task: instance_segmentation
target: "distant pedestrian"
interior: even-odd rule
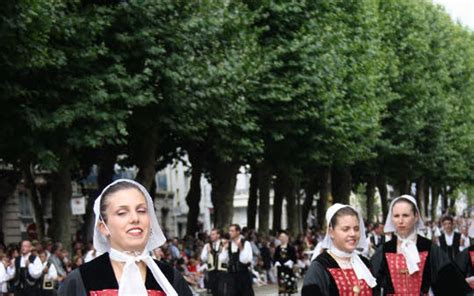
[[[276,249],[274,259],[274,263],[277,268],[278,286],[278,294],[289,295],[297,293],[297,284],[296,277],[293,271],[293,267],[297,260],[296,251],[294,247],[289,244],[289,238],[287,232],[282,230],[280,232],[279,239],[281,243]]]
[[[237,224],[232,224],[229,228],[229,233],[230,239],[226,247],[228,258],[228,274],[229,276],[227,281],[223,281],[224,287],[220,286],[218,290],[223,291],[225,296],[253,296],[254,294],[252,283],[252,275],[250,269],[251,263],[253,258],[251,245],[241,234],[241,227]]]
[[[20,257],[15,258],[13,269],[14,269],[13,287],[15,296],[40,296],[40,278],[41,277],[43,268],[39,257],[32,254],[32,243],[28,240],[23,240],[21,243]]]
[[[227,271],[227,255],[224,249],[224,244],[220,237],[220,233],[218,229],[212,229],[210,235],[210,242],[203,247],[202,252],[200,257],[202,261],[207,264],[208,280],[207,282],[209,290],[211,290],[213,296],[219,296],[218,289],[218,284],[222,277]]]

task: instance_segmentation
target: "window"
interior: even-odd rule
[[[164,191],[168,191],[168,182],[166,174],[161,174],[160,172],[157,177],[157,191],[160,192]]]
[[[30,199],[26,191],[21,191],[19,192],[20,206],[20,215],[24,217],[31,217],[32,215],[32,211]]]

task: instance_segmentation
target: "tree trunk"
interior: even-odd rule
[[[396,183],[395,187],[397,194],[395,195],[400,196],[406,194],[411,194],[411,190],[410,185],[411,185],[410,181],[406,178],[402,178]]]
[[[188,193],[186,197],[186,201],[189,209],[187,216],[187,221],[186,234],[193,237],[198,230],[198,219],[200,211],[200,207],[199,205],[201,197],[201,188],[200,183],[204,164],[205,156],[202,152],[198,151],[195,152],[190,150],[189,153],[189,159],[192,165],[191,172],[191,177],[190,188]]]
[[[117,151],[114,149],[106,149],[101,152],[98,167],[98,174],[97,178],[98,186],[97,191],[93,193],[89,193],[87,197],[86,213],[84,216],[83,237],[87,239],[87,241],[92,241],[93,237],[93,232],[94,228],[95,218],[93,211],[93,206],[96,198],[99,196],[103,189],[113,181],[113,177],[115,173],[114,168],[117,161]]]
[[[249,191],[249,195],[247,211],[247,225],[249,229],[256,229],[256,219],[258,207],[258,201],[259,173],[259,169],[256,163],[251,166],[251,173]]]
[[[442,209],[442,213],[445,214],[448,212],[448,193],[446,186],[443,186],[441,189],[440,194],[441,192]]]
[[[331,177],[332,181],[332,194],[334,199],[334,203],[338,202],[344,204],[349,204],[349,202],[351,191],[351,187],[352,179],[350,166],[342,166],[333,168]]]
[[[451,188],[448,193],[449,203],[449,208],[452,213],[449,214],[452,214],[454,216],[456,215],[455,210],[455,205],[456,199],[453,195],[454,189]]]
[[[416,193],[415,197],[421,214],[425,212],[424,209],[426,206],[424,203],[425,199],[423,195],[424,195],[425,191],[425,178],[423,177],[421,177],[417,180],[416,185]]]
[[[367,201],[366,208],[366,215],[367,223],[371,223],[373,222],[374,214],[375,191],[376,185],[376,179],[375,175],[371,175],[367,178],[366,189],[366,198],[367,196],[366,203]]]
[[[430,188],[428,182],[425,181],[424,191],[423,195],[424,201],[424,217],[429,217],[430,213]]]
[[[70,151],[66,148],[62,148],[59,154],[59,164],[57,170],[52,173],[52,236],[53,240],[62,242],[67,251],[71,249],[71,235],[70,231],[71,227],[71,210],[70,205],[72,193],[71,176],[70,167],[68,161],[70,157]]]
[[[285,194],[286,189],[287,187],[285,178],[280,174],[278,174],[274,184],[274,191],[273,214],[273,231],[277,231],[281,230],[282,209],[283,201]]]
[[[331,169],[328,167],[324,167],[321,172],[320,187],[320,195],[317,206],[317,221],[319,227],[325,227],[325,214],[329,204],[332,204],[332,197],[331,174]]]
[[[143,130],[143,137],[141,137],[139,143],[137,143],[137,151],[133,151],[136,156],[136,164],[139,170],[135,180],[140,183],[149,191],[150,191],[156,172],[155,168],[159,137],[158,136],[158,127],[154,125],[147,130]],[[154,196],[154,192],[150,192],[150,195]]]
[[[232,222],[233,214],[233,202],[237,175],[239,168],[239,163],[233,163],[216,161],[216,163],[212,164],[211,175],[211,180],[212,190],[211,195],[214,211],[214,224],[217,229],[227,229]]]
[[[386,177],[383,175],[378,175],[377,178],[377,188],[378,188],[381,199],[382,210],[383,216],[383,221],[386,221],[388,214],[388,206],[389,208],[388,199],[388,195]]]
[[[298,224],[299,220],[298,218],[296,204],[297,184],[297,180],[293,177],[288,177],[289,181],[289,185],[288,189],[286,193],[287,208],[288,228],[289,231],[293,237],[297,237],[299,230]]]
[[[41,201],[41,196],[35,183],[35,179],[34,174],[33,167],[30,161],[26,160],[23,160],[21,166],[26,187],[30,193],[30,198],[33,207],[35,220],[36,225],[37,239],[41,241],[44,236],[44,225],[45,227],[44,218],[44,214],[43,207]]]
[[[305,192],[305,198],[304,202],[302,206],[302,222],[303,228],[305,231],[308,227],[308,223],[307,222],[309,214],[312,209],[314,199],[314,195],[319,191],[319,186],[317,178],[313,176],[311,176],[308,180],[304,190]]]
[[[436,221],[436,216],[437,206],[439,199],[440,190],[439,185],[432,185],[432,195],[431,214],[431,221]]]
[[[270,204],[270,192],[271,180],[272,176],[270,168],[265,162],[261,166],[259,174],[259,201],[260,199],[259,208],[259,221],[258,219],[259,227],[259,233],[269,234],[269,226]]]

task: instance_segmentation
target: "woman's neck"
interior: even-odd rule
[[[412,230],[407,234],[401,235],[403,234],[396,233],[397,236],[401,239],[406,239],[415,240],[416,238],[416,233],[414,229]]]
[[[350,261],[351,256],[352,254],[352,252],[347,252],[333,245],[332,245],[329,250],[332,255],[342,261]]]

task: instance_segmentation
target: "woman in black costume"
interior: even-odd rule
[[[126,296],[130,295],[145,296],[191,296],[192,292],[178,271],[167,265],[158,261],[154,261],[150,256],[150,252],[159,247],[166,241],[157,221],[151,197],[143,186],[133,180],[121,179],[110,184],[95,201],[94,210],[96,217],[94,235],[94,246],[97,251],[104,254],[74,270],[66,279],[59,290],[59,296]]]
[[[374,274],[381,289],[377,293],[383,295],[428,295],[431,291],[435,295],[466,295],[470,290],[458,269],[449,259],[447,255],[435,244],[418,234],[424,227],[416,201],[412,196],[404,195],[393,200],[390,206],[388,217],[384,228],[384,232],[395,232],[391,240],[385,243],[379,248],[371,259]]]
[[[361,250],[366,249],[368,243],[365,234],[365,229],[364,224],[360,215],[355,209],[347,205],[335,204],[326,211],[326,220],[328,224],[327,233],[322,245],[324,250],[311,264],[305,277],[302,292],[302,296],[335,296],[364,295],[371,296],[373,289],[378,284],[370,272],[368,260],[356,253],[356,248]]]

